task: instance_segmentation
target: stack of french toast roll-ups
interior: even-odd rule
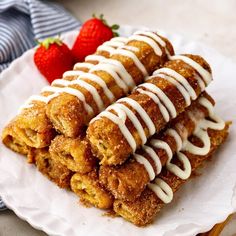
[[[51,86],[45,87],[39,95],[30,97],[20,109],[18,114],[6,127],[3,132],[3,143],[13,150],[27,156],[30,163],[34,163],[40,171],[61,187],[70,189],[78,195],[82,202],[89,203],[99,208],[113,210],[116,214],[140,227],[150,223],[165,204],[170,203],[174,194],[213,153],[227,137],[229,124],[225,122],[214,113],[214,99],[204,90],[212,79],[210,66],[201,56],[185,54],[181,55],[175,55],[171,43],[165,38],[154,32],[145,31],[136,33],[128,38],[117,37],[105,43],[99,47],[94,55],[88,56],[84,62],[76,64],[73,71],[66,72],[62,79],[55,80]]]

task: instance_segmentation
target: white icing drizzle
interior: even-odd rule
[[[88,91],[92,96],[94,100],[100,111],[104,109],[104,106],[103,101],[101,97],[97,91],[96,88],[91,85],[85,81],[82,80],[83,78],[92,81],[96,82],[99,86],[101,86],[105,94],[111,102],[115,99],[113,94],[112,93],[108,88],[105,82],[99,77],[93,74],[83,72],[79,78],[75,80],[69,81],[61,79],[55,80],[52,85],[61,85],[63,86],[78,85],[82,87]],[[52,92],[56,93],[54,97],[59,95],[61,90],[61,88],[49,86],[42,90],[42,92],[46,90]],[[73,91],[70,89],[71,90],[67,90],[67,94],[68,93],[75,95],[74,91],[73,94],[68,91]],[[85,100],[85,98],[83,94],[82,100],[80,99],[83,103]],[[79,90],[74,89],[75,90],[82,94],[82,93],[78,91]],[[76,96],[79,98],[77,95]]]
[[[152,74],[157,75],[159,75],[161,73],[168,75],[172,77],[180,83],[185,87],[186,91],[188,91],[189,94],[194,101],[197,97],[197,94],[196,93],[189,83],[186,78],[174,70],[169,68],[162,68],[157,70]]]
[[[90,73],[83,73],[85,74],[81,75],[79,79],[89,79],[89,80],[94,82],[98,84],[103,90],[105,94],[108,98],[111,101],[109,102],[113,102],[115,100],[115,96],[113,94],[110,89],[109,90],[105,82],[105,81],[98,76],[94,74]]]
[[[113,53],[115,49],[113,47],[104,45],[100,45],[97,49],[97,51],[104,51],[110,53],[108,54],[112,54]]]
[[[139,103],[134,100],[130,98],[126,97],[126,98],[119,99],[118,102],[124,102],[128,104],[136,110],[139,115],[145,123],[149,131],[149,135],[153,135],[154,134],[156,130],[155,126],[153,122],[146,111],[145,111]]]
[[[173,154],[171,149],[167,142],[165,142],[161,140],[155,139],[151,139],[150,142],[151,146],[156,148],[165,150],[168,157],[168,161],[166,162],[170,162],[170,161],[172,158]]]
[[[106,42],[102,45],[100,46],[98,50],[106,51],[110,53],[110,54],[114,51],[116,47],[120,47],[124,45],[127,41],[129,39],[121,37],[117,37],[112,39],[111,40]],[[77,63],[74,65],[74,69],[78,69],[83,68],[91,69],[93,66],[93,64],[91,63],[86,62],[89,61],[95,61],[100,62],[106,59],[105,56],[93,54],[95,55],[90,55],[86,56],[85,60],[86,61],[81,63]],[[73,71],[68,71],[63,74],[63,78],[69,76],[79,76],[81,72],[79,71],[75,71],[75,70]]]
[[[113,109],[116,108],[117,114],[121,113],[123,114],[122,118],[125,119],[127,115],[136,129],[143,144],[146,142],[146,137],[144,129],[139,121],[131,110],[120,106],[119,102],[125,102],[135,110],[137,114],[141,117],[149,131],[150,135],[154,134],[156,130],[153,122],[150,118],[147,113],[140,104],[133,100],[129,98],[123,98],[117,103],[113,105]],[[168,122],[170,118],[174,118],[178,115],[175,107],[172,101],[168,97],[160,88],[155,85],[151,83],[144,83],[146,84],[139,85],[136,90],[137,91],[146,95],[150,97],[158,106],[162,114],[164,119]],[[180,92],[185,100],[187,106],[191,105],[191,98],[196,100],[197,96],[196,93],[187,80],[182,75],[171,69],[167,68],[156,70],[155,75],[156,75],[167,80],[175,86]],[[195,132],[200,138],[204,139],[204,147],[200,148],[188,143],[188,140],[184,142],[184,146],[185,150],[191,150],[197,153],[202,155],[207,152],[208,152],[209,148],[210,141],[208,138],[207,140],[208,134],[200,130],[199,132]],[[167,163],[170,163],[172,158],[173,154],[170,147],[167,143],[160,140],[151,140],[150,143],[152,147],[164,149],[168,155],[168,159]],[[177,151],[179,151],[183,145],[182,140],[180,136],[176,130],[170,129],[166,133],[174,138],[177,146]],[[133,140],[135,140],[130,132],[122,132],[124,136],[128,143],[133,143]],[[96,118],[91,121],[91,123],[96,120],[105,115],[108,119],[111,112],[110,108],[109,108]],[[194,63],[192,63],[194,68],[196,68],[196,70],[201,72],[201,66],[197,67]],[[117,121],[115,122],[120,124],[119,128],[121,129],[121,125],[126,126],[125,121],[120,122]],[[150,165],[146,165],[147,172],[150,172]],[[204,104],[210,109],[207,102],[203,101]],[[121,116],[118,115],[117,119],[121,119]],[[133,144],[132,148],[133,152],[135,145]],[[201,124],[206,125],[206,122]]]
[[[120,47],[124,45],[124,43],[120,41],[108,41],[103,44],[103,45],[107,46],[116,47]]]
[[[53,81],[51,85],[54,86],[58,86],[58,85],[66,87],[67,86],[69,86],[71,81],[62,79],[57,79]]]
[[[40,91],[45,92],[50,92],[55,93],[61,91],[62,88],[61,87],[57,87],[47,86],[45,87]]]
[[[85,61],[95,61],[100,62],[104,60],[105,59],[106,59],[104,56],[100,55],[92,54],[94,55],[89,55],[85,57]]]
[[[178,55],[174,56],[170,56],[169,59],[172,60],[181,60],[188,64],[196,70],[201,76],[206,84],[207,85],[211,82],[212,78],[212,75],[205,69],[199,64],[190,58],[186,56],[181,55]]]
[[[151,98],[158,106],[163,117],[166,122],[167,122],[171,119],[170,118],[169,114],[165,106],[163,106],[163,105],[160,101],[160,100],[153,92],[145,90],[140,87],[141,88],[137,88],[136,91],[138,91],[140,93],[145,94]]]
[[[134,79],[132,77],[128,72],[124,66],[121,62],[113,59],[106,59],[105,62],[106,64],[113,65],[114,67],[115,72],[119,74],[120,76],[130,89],[134,88],[136,84],[135,83]]]
[[[140,122],[136,116],[128,107],[121,103],[122,102],[129,104],[132,108],[136,110],[139,115],[146,125],[149,131],[149,134],[152,135],[154,134],[156,130],[155,126],[153,122],[147,113],[141,106],[139,103],[134,100],[130,98],[123,98],[119,100],[118,99],[117,103],[110,106],[104,111],[102,112],[96,117],[89,122],[91,123],[100,118],[101,117],[105,117],[109,119],[116,124],[118,124],[119,127],[126,140],[129,144],[132,143],[132,148],[134,152],[136,149],[136,143],[134,140],[135,144],[134,146],[133,143],[134,138],[130,132],[125,132],[124,130],[128,130],[125,124],[126,117],[128,116],[132,123],[136,129],[137,130],[142,142],[142,144],[146,143],[147,139],[147,137],[145,133],[145,131]],[[111,110],[113,110],[118,114],[116,115],[112,114]]]
[[[185,154],[181,152],[177,152],[177,157],[183,165],[183,169],[182,169],[176,165],[171,163],[167,163],[166,166],[168,170],[180,178],[184,180],[188,179],[190,177],[191,173],[191,164],[189,160]]]
[[[68,71],[64,72],[63,77],[64,78],[71,76],[79,76],[83,74],[84,72],[83,71],[75,70],[70,70],[72,71]],[[55,80],[54,80],[52,84],[53,86],[53,84]],[[59,80],[63,80],[61,79],[56,79]]]
[[[211,143],[210,140],[209,136],[206,130],[204,130],[199,127],[198,126],[198,130],[194,132],[194,135],[200,139],[202,141],[203,145],[202,147],[199,147],[193,144],[188,140],[185,141],[183,146],[182,149],[182,150],[187,151],[193,154],[198,155],[206,155],[210,150]]]
[[[195,74],[195,79],[196,77],[199,86],[202,92],[203,91],[204,91],[206,87],[205,83],[202,78],[201,78],[199,74]]]
[[[212,104],[209,100],[204,97],[202,97],[199,99],[199,103],[207,109],[210,115],[210,118],[215,121],[216,122],[214,122],[207,120],[206,119],[201,122],[200,127],[205,129],[208,128],[214,129],[216,130],[220,130],[224,129],[225,125],[225,122],[219,117],[214,113],[213,108],[214,108]]]
[[[119,42],[123,42],[123,44],[127,43],[128,42],[128,38],[122,37],[115,37],[110,40],[113,41],[117,42],[115,41]]]
[[[124,83],[123,78],[121,79],[119,75],[118,75],[116,71],[118,69],[115,66],[111,65],[107,66],[107,64],[101,63],[99,64],[98,64],[91,69],[90,72],[99,71],[104,71],[113,77],[113,78],[118,86],[126,93],[128,93],[129,89],[129,88],[125,82]]]
[[[159,74],[158,77],[161,78],[162,78],[173,84],[179,91],[181,93],[185,100],[186,105],[189,106],[191,103],[191,99],[189,94],[187,90],[186,92],[185,86],[184,88],[181,83],[178,82],[178,81],[171,77],[167,75],[163,74]]]
[[[96,83],[103,89],[104,93],[111,103],[115,100],[115,97],[111,90],[108,87],[103,79],[96,75],[91,73],[91,71],[99,70],[103,70],[111,75],[114,79],[117,85],[126,93],[134,88],[135,84],[135,81],[126,69],[121,62],[114,59],[107,59],[103,56],[99,55],[91,55],[86,57],[85,62],[81,63],[76,63],[74,66],[75,71],[68,71],[64,73],[63,78],[70,76],[78,76],[78,78],[72,81],[68,81],[64,79],[60,80],[61,81],[57,80],[52,83],[53,86],[62,86],[66,87],[77,84],[88,91],[92,96],[100,112],[104,109],[104,102],[98,92],[96,88],[89,83],[90,80]],[[111,55],[113,54],[117,54],[125,56],[131,58],[136,66],[142,73],[145,77],[148,75],[147,71],[145,67],[136,55],[135,52],[139,51],[138,47],[127,45],[123,45],[132,39],[132,35],[130,39],[119,37],[114,38],[111,40],[98,47],[98,50],[108,51]],[[150,45],[159,56],[162,53],[158,44],[165,45],[165,43],[159,41],[161,40],[157,35],[153,34],[146,35],[144,34],[149,34],[144,32],[142,35],[134,35],[133,37],[140,41],[144,41]],[[41,101],[48,101],[54,97],[58,96],[62,92],[61,88],[57,88],[50,91],[56,93],[47,97],[47,99],[41,98],[41,96],[37,97],[32,97],[26,102],[28,103],[32,102],[36,98]],[[70,88],[64,91],[68,93],[76,96],[81,98],[84,104],[87,108],[89,110],[85,101],[84,96],[79,95],[75,95],[75,88]],[[153,125],[150,121],[147,115],[144,114],[146,123],[148,124],[149,131],[154,131]],[[82,68],[86,68],[89,69],[89,74],[78,70]],[[97,61],[100,63],[96,66],[88,61]],[[22,107],[28,107],[30,104],[26,104]],[[86,81],[82,80],[86,78]],[[142,109],[140,106],[138,109]]]
[[[160,56],[162,55],[162,51],[158,44],[152,39],[148,37],[140,35],[134,35],[130,37],[129,36],[129,41],[135,40],[138,41],[144,42],[146,43],[152,48],[156,55]]]
[[[134,157],[137,162],[144,165],[145,166],[149,167],[146,169],[150,179],[153,180],[155,177],[155,173],[152,167],[152,166],[148,160],[141,155],[137,154],[134,154]]]
[[[143,150],[151,157],[155,164],[157,176],[161,171],[162,169],[162,165],[160,159],[156,153],[153,148],[149,147],[150,146],[143,145],[142,150]],[[153,180],[152,178],[151,180]]]
[[[94,64],[86,62],[78,62],[80,63],[76,63],[74,66],[74,70],[78,69],[83,68],[91,69],[94,65]]]
[[[116,124],[117,124],[121,132],[126,139],[131,148],[132,148],[133,152],[136,150],[136,143],[134,138],[126,126],[124,125],[126,116],[124,112],[116,106],[112,105],[114,106],[109,106],[118,114],[116,115],[110,112],[106,111],[101,112],[99,115],[90,121],[91,123],[98,119],[100,118],[98,117],[105,117],[107,118]]]
[[[220,130],[224,128],[225,124],[223,120],[217,116],[215,114],[213,110],[213,105],[206,97],[202,97],[198,99],[200,104],[208,109],[209,117],[216,122],[207,120],[206,118],[201,119],[197,124],[195,118],[193,121],[195,122],[196,126],[194,133],[195,137],[196,136],[202,141],[203,145],[202,147],[198,147],[194,145],[189,141],[187,139],[183,141],[177,131],[173,129],[168,129],[165,133],[175,138],[176,143],[178,147],[177,150],[177,157],[182,164],[183,165],[183,169],[172,163],[171,164],[172,154],[169,149],[170,148],[168,144],[162,141],[158,140],[157,147],[165,150],[168,156],[168,160],[166,164],[166,168],[171,172],[177,176],[182,179],[188,179],[191,174],[191,163],[187,157],[182,151],[187,151],[192,154],[199,155],[205,155],[209,153],[211,144],[209,134],[208,136],[207,129],[209,128],[217,130]],[[156,194],[164,203],[168,203],[166,200],[166,195],[162,195],[163,192],[167,192],[165,190],[167,186],[169,187],[170,195],[174,193],[173,192],[168,184],[162,180],[162,184],[164,183],[166,184],[162,185],[158,182],[148,184],[148,187],[153,190]],[[143,164],[147,170],[147,172],[150,171],[150,166]],[[150,142],[153,147],[153,138]],[[193,119],[191,114],[190,118]],[[181,153],[179,150],[181,149]]]
[[[163,180],[159,178],[156,178],[154,181],[154,183],[149,183],[148,186],[157,196],[159,198],[166,204],[170,203],[173,199],[173,192],[170,186]]]
[[[112,54],[115,50],[117,47],[121,47],[122,46],[126,43],[127,43],[128,39],[123,37],[114,37],[116,38],[112,38],[111,40],[104,43],[97,48],[97,51],[105,51],[109,53],[110,54]]]
[[[19,107],[18,114],[23,110],[29,108],[30,108],[34,105],[29,103],[31,103],[31,102],[36,100],[42,102],[47,103],[48,99],[47,97],[39,95],[33,95],[27,99],[23,105]]]
[[[165,121],[168,122],[170,118],[174,118],[178,115],[175,107],[172,101],[168,97],[160,88],[155,85],[151,83],[145,83],[138,86],[136,90],[141,93],[145,94],[151,98],[158,106],[160,110]],[[156,75],[167,80],[175,86],[180,92],[185,100],[187,106],[191,105],[191,98],[195,100],[197,96],[194,90],[189,83],[183,76],[176,72],[168,68],[164,68],[156,71]],[[146,125],[149,131],[150,136],[155,133],[156,129],[155,130],[155,125],[147,113],[140,104],[133,100],[129,98],[126,98],[119,100],[127,103],[133,108],[142,119]],[[143,145],[146,141],[146,138],[144,138],[144,133],[145,135],[144,129],[141,129],[141,125],[137,118],[135,120],[132,114],[132,122],[138,133],[141,139]],[[181,144],[182,146],[182,141],[179,135],[176,131],[170,130],[170,134],[174,137],[178,146],[178,152],[180,149]],[[165,143],[163,147],[167,152],[169,157],[169,162],[171,161],[172,155],[170,147]],[[106,114],[110,112],[108,107],[106,113],[102,113],[96,120]],[[117,109],[120,109],[116,102],[113,107],[117,106]],[[123,137],[130,143],[127,136]],[[187,149],[189,145],[185,145]],[[126,122],[123,122],[124,127]],[[96,119],[94,119],[90,122],[92,122]]]
[[[183,143],[181,138],[177,131],[175,129],[169,128],[165,133],[170,136],[172,136],[175,140],[177,147],[177,151],[180,151],[182,147]]]
[[[163,47],[166,47],[166,44],[164,40],[155,33],[148,31],[138,31],[133,34],[135,35],[144,35],[149,37],[153,39],[157,42]]]
[[[92,114],[93,112],[93,111],[92,107],[88,104],[87,103],[85,99],[84,94],[77,90],[69,87],[64,87],[62,88],[58,87],[54,87],[48,86],[43,89],[44,91],[53,92],[55,93],[46,97],[47,99],[47,103],[53,98],[57,96],[62,93],[67,93],[75,96],[80,100],[83,102],[84,107],[88,114]]]
[[[132,143],[132,147],[133,151],[137,150],[136,149],[136,143],[131,133],[123,130],[128,130],[128,129],[125,124],[126,119],[127,115],[138,132],[140,137],[143,144],[146,143],[147,139],[144,129],[136,116],[128,107],[121,103],[117,103],[110,106],[109,105],[109,110],[106,110],[100,113],[98,116],[91,120],[91,123],[98,119],[100,118],[98,117],[105,117],[109,119],[119,126],[119,128],[129,144]],[[127,103],[131,101],[123,100],[124,99],[120,100],[117,101],[120,101],[127,102]],[[115,115],[110,111],[114,110],[117,114],[118,115]],[[135,145],[133,145],[134,141]],[[112,114],[112,116],[109,115]]]
[[[134,53],[131,51],[126,50],[122,49],[118,49],[116,50],[112,53],[112,55],[119,54],[117,55],[122,55],[128,57],[132,59],[134,63],[137,67],[142,73],[145,78],[148,74],[148,73],[145,67]]]
[[[225,126],[225,122],[214,113],[212,104],[207,98],[203,97],[201,97],[198,102],[208,110],[209,116],[213,121],[208,120],[206,119],[202,119],[198,124],[194,132],[194,135],[199,138],[202,142],[203,146],[202,147],[198,147],[194,145],[188,140],[185,141],[182,150],[184,150],[197,155],[206,155],[210,150],[211,144],[209,136],[207,130],[208,128],[218,130],[222,130]],[[190,117],[194,122],[194,117],[193,119],[191,115]]]
[[[138,52],[139,50],[139,48],[133,46],[125,45],[120,48],[123,49],[129,50],[134,52]]]
[[[103,101],[96,88],[91,85],[87,82],[80,80],[83,78],[94,82],[98,84],[103,90],[105,94],[112,103],[115,99],[115,98],[111,91],[108,88],[105,82],[100,77],[90,73],[86,73],[81,71],[68,71],[63,74],[64,77],[69,76],[80,76],[76,80],[70,81],[62,79],[56,80],[52,83],[53,86],[60,85],[65,87],[76,84],[86,89],[92,96],[98,107],[99,111],[101,111],[104,109],[104,105]],[[118,86],[120,86],[127,94],[129,85],[132,89],[135,85],[134,81],[130,74],[126,71],[125,67],[120,62],[109,59],[105,65],[104,63],[105,70],[109,72],[112,76],[116,82]],[[37,96],[33,96],[27,100],[26,104],[21,107],[21,109],[29,107],[29,103],[35,100],[44,101],[42,102],[47,102],[54,97],[58,96],[62,92],[61,88],[51,88],[51,92],[57,93],[52,96],[48,96],[46,100],[42,95]],[[84,95],[81,97],[82,92],[75,93],[75,89],[70,88],[64,91],[77,97],[82,101],[91,115],[91,107],[88,108],[88,104],[85,101]],[[84,63],[79,63],[75,64],[75,68],[77,69],[85,67],[89,69],[95,66],[91,63],[86,62]],[[97,55],[91,55],[86,58],[86,60],[100,60],[105,61],[104,57]],[[117,43],[121,46],[123,39],[116,39],[109,45],[118,46]],[[118,72],[124,81],[124,83],[118,75]],[[103,67],[98,64],[96,68]],[[122,40],[119,43],[118,40]],[[126,86],[125,81],[127,84]]]
[[[117,108],[116,107],[116,111],[124,123],[126,119],[126,113],[127,115],[140,135],[140,137],[142,141],[143,144],[146,143],[147,139],[145,132],[140,122],[133,112],[126,106],[124,104],[118,103],[118,106],[116,106],[120,109],[119,112]]]
[[[103,101],[96,88],[94,87],[90,84],[82,80],[79,79],[71,81],[71,85],[74,85],[75,84],[80,86],[85,89],[92,95],[93,99],[95,102],[99,110],[100,111],[104,110],[104,106],[105,108]]]
[[[150,91],[156,94],[164,105],[168,110],[172,118],[175,118],[177,114],[175,107],[172,102],[164,92],[159,88],[155,85],[150,83],[144,83],[137,87],[145,88]]]
[[[149,37],[153,39],[157,42],[163,47],[164,47],[165,51],[168,56],[170,56],[170,53],[167,47],[166,46],[166,42],[156,33],[148,31],[138,31],[134,34],[136,35],[136,34],[140,35],[144,35]]]

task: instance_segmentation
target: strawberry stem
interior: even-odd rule
[[[94,12],[92,15],[92,17],[100,20],[103,22],[104,26],[105,25],[112,29],[113,35],[115,37],[119,36],[118,32],[115,31],[117,30],[121,27],[117,24],[113,24],[112,26],[109,26],[107,22],[104,18],[104,14],[100,14],[100,15],[98,18]]]
[[[60,34],[57,38],[47,38],[40,42],[40,41],[36,39],[36,42],[40,45],[44,47],[46,48],[44,49],[48,49],[51,44],[56,44],[60,46],[63,44],[60,38]]]

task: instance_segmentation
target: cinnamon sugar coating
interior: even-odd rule
[[[73,172],[71,171],[65,166],[51,158],[50,154],[47,148],[43,148],[45,149],[37,149],[36,153],[35,154],[35,163],[37,167],[38,170],[44,175],[61,188],[65,188],[70,189],[70,180],[73,174]]]
[[[91,119],[99,113],[99,109],[90,91],[87,90],[81,86],[76,84],[68,86],[78,90],[84,94],[86,101],[92,108],[94,112],[92,115],[88,114],[84,106],[83,102],[76,97],[67,93],[63,93],[53,99],[48,103],[46,112],[49,119],[50,119],[57,131],[68,137],[72,137],[74,138],[78,136]],[[156,68],[161,68],[168,59],[166,51],[164,47],[160,46],[162,52],[161,56],[156,55],[152,47],[148,44],[142,41],[133,40],[124,45],[139,48],[134,53],[144,66],[150,76]],[[108,58],[120,62],[131,76],[135,82],[135,84],[141,84],[144,80],[144,76],[140,70],[135,64],[132,58],[119,54],[114,54]],[[90,73],[99,76],[105,83],[107,87],[115,97],[116,100],[128,94],[120,87],[119,87],[114,79],[110,74],[103,70],[88,72]],[[112,103],[111,102],[100,85],[92,81],[85,76],[83,80],[93,86],[97,91],[102,100],[105,108]],[[166,47],[172,56],[174,52],[172,46],[167,39],[163,38],[166,43]]]
[[[122,133],[119,126],[106,117],[101,117],[89,125],[87,132],[87,135],[92,147],[93,152],[101,161],[101,165],[118,165],[123,163],[130,155],[133,151],[131,147]],[[138,92],[136,88],[128,97],[137,102],[146,112],[154,124],[157,132],[164,128],[167,123],[164,119],[159,106],[148,95]],[[165,93],[171,101],[176,109],[177,115],[182,112],[187,106],[183,96],[176,86],[170,82],[156,75],[151,79],[146,82],[155,85]],[[196,70],[189,66],[188,64],[181,60],[173,60],[166,63],[164,67],[172,69],[183,76],[194,90],[198,97],[202,91],[198,82],[199,76]],[[134,138],[137,145],[137,148],[141,146],[142,141],[132,121],[127,117],[125,121],[126,126]],[[150,137],[148,128],[139,115],[137,110],[136,110],[124,101],[125,102],[120,102],[129,108],[136,116],[144,129],[146,137]],[[211,72],[211,70],[207,62],[202,57],[195,55],[186,55],[200,64],[204,68]],[[112,113],[116,114],[112,109],[111,110]]]
[[[52,142],[49,149],[52,159],[53,159],[58,162],[65,166],[72,171],[82,173],[86,173],[92,171],[96,166],[97,161],[92,154],[91,151],[90,147],[86,139],[82,138],[76,138],[76,139],[64,137],[63,135],[58,135]]]
[[[158,213],[165,205],[157,196],[152,190],[146,187],[139,198],[134,201],[129,201],[115,200],[114,205],[114,211],[125,219],[129,221],[138,226],[144,226],[148,224],[152,223]],[[225,140],[227,138],[229,125],[228,127],[228,123],[223,130],[212,130],[208,129],[208,133],[210,137],[211,142],[211,146],[210,151],[207,155],[201,156],[191,154],[187,152],[184,152],[188,158],[191,164],[192,168],[192,175],[194,175],[194,172],[200,168],[212,155]],[[181,179],[167,170],[168,169],[163,169],[159,176],[159,178],[163,179],[171,188],[174,193],[187,181]],[[202,143],[196,137],[192,136],[190,140],[195,145],[201,147]],[[178,158],[173,158],[173,163],[181,167],[181,163],[178,161]]]
[[[78,173],[74,174],[71,180],[71,188],[80,198],[81,202],[86,202],[92,205],[102,209],[108,209],[112,207],[113,202],[113,198],[111,194],[103,188],[99,182],[98,178],[98,174],[96,169],[94,169],[94,170],[86,174],[82,174]]]
[[[146,169],[143,165],[136,161],[132,156],[129,160],[122,165],[114,166],[106,166],[104,165],[100,167],[99,176],[100,181],[117,199],[133,201],[140,195],[146,186],[150,181],[150,178]],[[157,139],[166,142],[169,146],[173,154],[177,152],[177,144],[173,136],[171,136],[165,133],[168,128],[175,129],[179,133],[182,140],[192,135],[195,129],[198,122],[209,115],[206,108],[199,104],[198,99],[192,103],[189,108],[188,108],[167,125],[167,127],[159,133],[154,135],[149,139]],[[162,166],[166,166],[165,165],[168,159],[168,155],[164,149],[157,148],[153,148],[157,155],[160,159]],[[145,157],[151,164],[155,171],[156,176],[157,174],[157,170],[154,162],[152,158],[141,148],[135,152]],[[205,92],[199,97],[205,97],[213,103],[214,103],[213,99]],[[189,115],[189,113],[194,115],[194,122]],[[146,145],[150,145],[149,141]]]

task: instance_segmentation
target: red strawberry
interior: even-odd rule
[[[84,61],[84,58],[88,55],[92,54],[96,51],[97,47],[106,41],[110,40],[113,36],[118,36],[118,34],[112,30],[116,30],[120,27],[118,25],[114,25],[110,27],[108,26],[106,22],[103,18],[103,15],[100,15],[100,19],[96,18],[93,14],[93,18],[88,20],[84,23],[76,40],[72,49],[73,54],[77,61]]]
[[[34,61],[37,67],[41,73],[45,76],[47,80],[48,80],[50,84],[54,79],[61,78],[64,72],[73,68],[74,62],[73,54],[72,53],[70,49],[58,38],[48,38],[41,42],[34,55]]]

